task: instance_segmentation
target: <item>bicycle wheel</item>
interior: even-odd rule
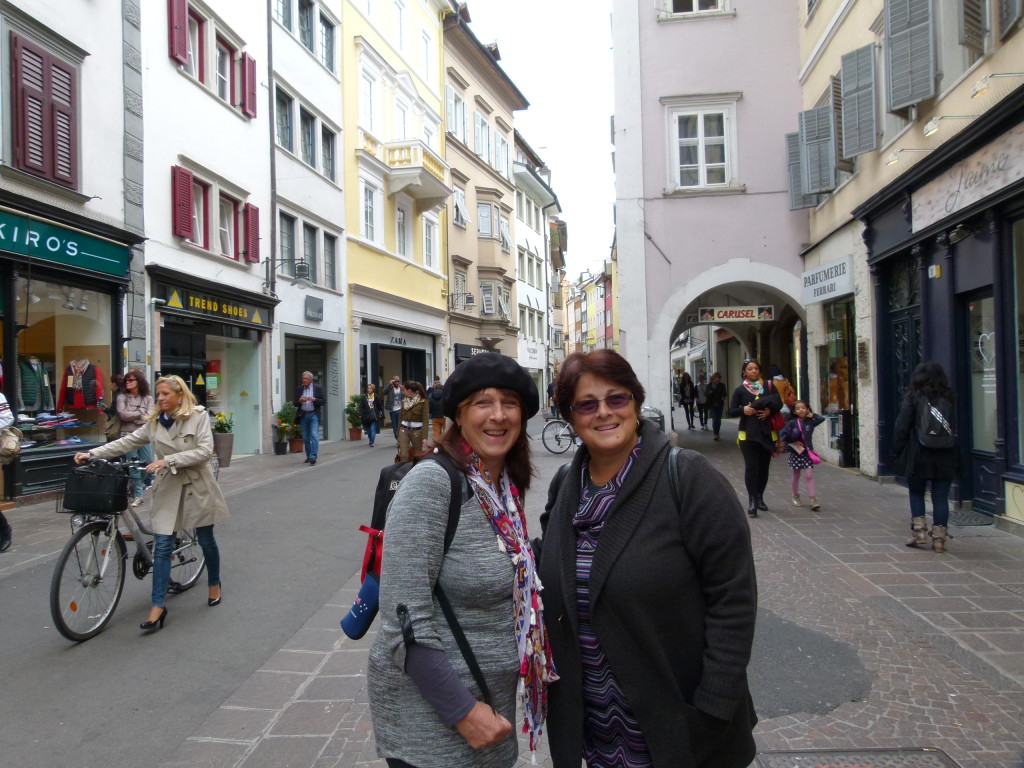
[[[559,420],[548,422],[543,429],[542,434],[542,441],[546,449],[555,454],[562,454],[566,452],[572,444],[572,434],[571,429],[567,422]]]
[[[173,591],[178,592],[184,592],[196,584],[205,566],[205,556],[198,542],[195,529],[186,529],[176,533],[175,549],[172,555],[171,581],[177,585]]]
[[[125,578],[125,542],[111,525],[103,521],[92,521],[78,529],[64,547],[57,561],[51,582],[50,597],[51,616],[60,634],[69,640],[80,641],[87,640],[102,631],[110,619],[120,599]]]

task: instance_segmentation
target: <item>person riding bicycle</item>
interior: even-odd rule
[[[213,441],[209,414],[197,401],[182,379],[173,375],[159,378],[155,385],[157,407],[146,416],[144,426],[120,439],[74,455],[75,464],[84,464],[92,458],[112,459],[151,443],[157,458],[144,469],[157,475],[153,497],[152,527],[155,541],[151,608],[147,619],[139,628],[149,631],[162,627],[167,615],[165,597],[170,583],[171,555],[174,548],[175,531],[194,527],[205,557],[209,587],[208,606],[220,605],[222,594],[219,569],[219,549],[213,534],[213,526],[228,518],[227,506],[210,464],[213,453]]]

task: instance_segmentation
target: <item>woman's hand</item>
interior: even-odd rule
[[[466,716],[454,725],[460,734],[473,749],[479,749],[499,743],[509,736],[512,730],[511,723],[505,718],[483,702],[477,701],[474,706]]]
[[[145,467],[145,471],[150,473],[154,473],[167,468],[167,463],[165,459],[158,459],[153,462]]]
[[[745,405],[743,408],[743,414],[749,416],[754,415],[759,412],[750,405]]]
[[[88,452],[79,452],[74,455],[74,463],[77,465],[81,465],[89,461],[91,457]]]
[[[767,419],[771,417],[771,413],[769,409],[765,407],[765,409],[758,411],[757,412],[758,419],[762,420],[762,421]]]

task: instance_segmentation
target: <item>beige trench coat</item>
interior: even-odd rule
[[[156,459],[165,459],[168,467],[158,472],[154,483],[151,526],[155,533],[169,535],[178,530],[219,523],[228,518],[226,503],[209,462],[213,452],[213,441],[209,413],[200,405],[189,418],[177,419],[169,431],[156,420],[147,421],[144,426],[129,435],[88,451],[92,456],[105,459],[115,458],[147,444],[152,444]]]

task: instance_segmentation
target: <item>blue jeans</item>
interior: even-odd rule
[[[399,425],[400,415],[400,410],[389,411],[390,414],[393,432],[397,444],[398,438]]]
[[[152,580],[152,605],[159,607],[164,607],[171,571],[171,555],[174,549],[175,535],[155,534],[153,571]],[[209,586],[220,585],[220,564],[219,549],[213,534],[213,525],[196,527],[197,538],[204,554]]]
[[[375,420],[366,424],[366,430],[369,443],[370,447],[374,445],[375,439],[378,432],[378,424]]]
[[[723,413],[724,405],[711,405],[710,409],[712,428],[715,436],[719,435],[720,431]]]
[[[126,460],[138,460],[143,462],[148,465],[153,462],[153,453],[152,446],[148,444],[125,454]],[[147,474],[144,469],[131,469],[132,496],[141,497],[144,491],[144,482]]]
[[[930,482],[933,508],[933,525],[947,526],[949,515],[949,495],[953,481],[943,480],[930,480],[914,477],[907,477],[909,493],[911,514],[912,517],[925,517],[925,504],[924,497],[927,484]]]
[[[306,457],[314,460],[318,457],[319,431],[319,415],[314,411],[305,413],[300,423]]]

